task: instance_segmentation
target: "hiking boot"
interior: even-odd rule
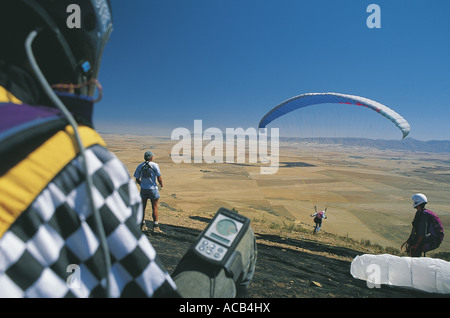
[[[142,223],[141,227],[141,231],[145,232],[149,230],[148,229],[145,223]]]

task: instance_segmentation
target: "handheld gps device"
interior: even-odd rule
[[[224,208],[220,208],[210,223],[202,233],[197,238],[192,247],[193,252],[202,259],[210,263],[217,265],[226,266],[232,257],[237,246],[243,238],[249,227],[250,221],[247,217],[243,216]]]
[[[181,295],[189,297],[199,297],[207,297],[212,295],[231,296],[239,289],[246,288],[254,275],[257,254],[256,243],[253,232],[250,226],[250,220],[246,217],[222,207],[216,213],[208,225],[197,237],[179,263],[172,274],[179,290]]]

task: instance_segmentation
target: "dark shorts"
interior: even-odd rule
[[[159,199],[160,197],[158,189],[141,189],[140,193],[142,200],[146,200],[148,199],[152,200]]]

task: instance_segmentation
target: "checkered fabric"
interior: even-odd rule
[[[84,177],[79,158],[75,158],[52,180],[27,209],[16,220],[0,239],[0,297],[106,297],[106,273],[102,248],[97,234],[93,211],[89,207]],[[109,248],[111,262],[110,281],[110,295],[115,297],[177,296],[176,287],[171,278],[159,261],[157,256],[147,237],[141,232],[139,226],[142,219],[142,205],[139,193],[135,184],[130,178],[126,169],[118,158],[104,147],[95,145],[86,150],[89,173],[93,176],[94,186],[93,192],[95,204],[100,213]]]

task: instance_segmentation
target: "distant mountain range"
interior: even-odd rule
[[[289,142],[307,142],[323,144],[339,144],[345,146],[356,146],[369,147],[384,150],[398,150],[422,152],[443,153],[450,153],[450,140],[438,140],[422,141],[410,138],[408,138],[401,140],[386,140],[376,139],[354,138],[304,138],[284,137],[280,137],[280,141]]]

